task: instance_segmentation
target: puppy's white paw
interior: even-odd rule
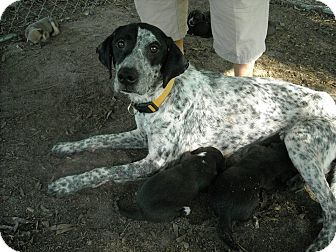
[[[187,216],[191,213],[191,208],[186,206],[182,208],[184,213],[185,213],[186,217]]]

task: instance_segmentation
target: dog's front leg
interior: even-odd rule
[[[103,167],[97,168],[87,172],[77,175],[67,176],[59,179],[55,181],[48,185],[48,193],[53,195],[60,196],[78,191],[85,188],[92,188],[97,187],[109,181],[120,182],[133,181],[147,176],[157,171],[160,167],[148,156],[147,157],[139,161],[128,164],[116,166],[108,167]]]
[[[147,148],[147,139],[145,133],[138,129],[134,129],[136,130],[121,133],[117,134],[99,135],[78,141],[72,142],[62,142],[57,144],[52,147],[52,152],[57,155],[64,155],[71,154],[83,151],[92,151],[97,149],[106,148],[124,148],[122,149],[131,148]]]

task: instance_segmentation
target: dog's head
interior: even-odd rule
[[[166,86],[169,80],[179,75],[185,71],[188,65],[187,61],[179,49],[171,38],[166,36],[159,28],[145,23],[138,23],[122,26],[118,28],[98,46],[97,51],[99,55],[99,59],[103,65],[107,67],[110,73],[110,78],[112,75],[112,65],[114,65],[116,72],[116,76],[114,82],[114,90],[129,94],[131,99],[137,96],[142,96],[146,94],[153,93],[158,89]]]

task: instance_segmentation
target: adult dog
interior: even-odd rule
[[[336,224],[336,181],[329,186],[325,176],[330,170],[330,165],[336,156],[336,104],[326,92],[319,92],[278,80],[255,78],[235,78],[207,71],[198,71],[188,63],[171,38],[167,37],[159,28],[143,23],[138,23],[119,27],[97,47],[100,60],[112,74],[112,63],[115,67],[116,75],[114,82],[115,91],[127,94],[131,101],[135,114],[137,129],[125,133],[95,136],[81,141],[60,143],[54,146],[52,152],[60,154],[70,154],[82,151],[103,148],[148,148],[148,156],[137,162],[118,166],[97,168],[82,174],[60,178],[48,186],[49,193],[60,195],[74,192],[87,187],[95,187],[108,181],[121,182],[135,180],[153,173],[183,153],[204,146],[212,146],[222,151],[225,157],[246,145],[279,132],[284,140],[289,155],[294,165],[316,196],[323,210],[324,216],[324,225],[316,240],[307,250],[312,251],[319,250],[329,244],[335,236]],[[160,108],[156,108],[167,95]],[[163,99],[158,103],[154,102],[159,97]],[[175,77],[175,84],[171,81]]]

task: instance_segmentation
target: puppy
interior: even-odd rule
[[[211,24],[210,15],[210,11],[202,13],[201,11],[197,10],[193,10],[193,11],[189,13],[187,23],[189,28],[187,33],[191,35],[199,36],[204,38],[208,38],[212,37]]]
[[[178,162],[165,170],[158,173],[153,176],[146,181],[137,192],[136,201],[137,207],[134,209],[129,209],[118,202],[120,213],[126,217],[139,220],[146,220],[156,222],[170,221],[176,217],[190,214],[190,208],[186,206],[197,196],[199,192],[207,188],[218,173],[217,169],[224,166],[224,158],[219,150],[213,147],[197,148],[195,151],[184,153]]]
[[[237,221],[246,220],[250,218],[258,205],[262,189],[268,190],[283,183],[298,173],[294,167],[289,157],[284,143],[279,140],[266,146],[261,144],[253,144],[244,150],[242,156],[234,160],[234,164],[225,170],[218,176],[213,185],[209,188],[210,198],[210,205],[213,209],[216,215],[219,216],[219,223],[218,228],[221,239],[228,245],[229,249],[238,250],[244,250],[239,244],[235,242],[232,236],[232,222]]]
[[[40,43],[41,42],[45,42],[49,39],[50,35],[55,36],[59,34],[60,32],[58,24],[52,17],[46,17],[36,22],[31,24],[27,27],[25,31],[25,35],[27,39],[27,42],[30,41],[34,44]]]

